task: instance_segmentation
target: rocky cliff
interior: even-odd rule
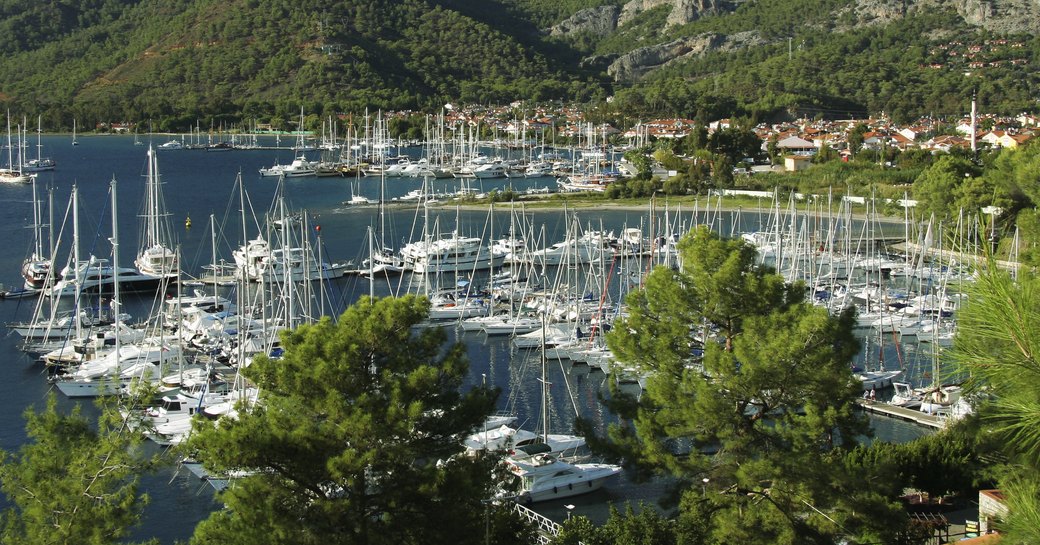
[[[548,33],[553,36],[559,36],[573,33],[586,32],[601,36],[609,34],[617,28],[620,10],[619,6],[607,5],[581,10],[572,16],[549,29]]]
[[[847,26],[839,26],[837,30],[856,28],[866,25],[885,25],[915,13],[937,9],[955,9],[966,23],[1000,34],[1040,34],[1040,0],[857,0],[834,13],[834,20],[847,21]],[[752,31],[727,36],[709,33],[639,48],[616,58],[600,56],[587,58],[582,63],[588,66],[610,64],[606,71],[617,80],[637,78],[668,63],[717,50],[725,51],[765,43],[759,34]],[[581,11],[552,29],[551,34],[558,35],[581,31],[605,35],[630,22],[641,12],[663,6],[671,6],[666,27],[681,26],[708,15],[719,15],[733,11],[746,0],[631,0],[619,9],[615,6],[604,6]]]
[[[766,43],[756,31],[739,33],[728,36],[714,33],[704,33],[696,36],[683,38],[666,43],[637,49],[614,60],[607,69],[607,73],[617,80],[628,80],[638,78],[650,71],[680,60],[703,55],[709,52],[720,51],[726,52]]]
[[[618,24],[623,25],[630,21],[641,12],[661,6],[670,5],[671,9],[667,21],[667,26],[680,26],[691,22],[705,16],[724,13],[734,10],[734,5],[744,0],[731,1],[723,0],[631,0],[623,6],[619,17]]]
[[[953,9],[970,25],[982,28],[998,34],[1033,34],[1040,33],[1040,0],[860,0],[838,13],[852,13],[855,17],[855,25],[874,24],[884,24],[914,13],[938,8]]]
[[[924,10],[934,6],[951,6],[955,8],[960,16],[968,23],[999,34],[1035,34],[1040,32],[1040,0],[923,0],[918,2]]]

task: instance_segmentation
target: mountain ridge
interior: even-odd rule
[[[1033,63],[1040,50],[1040,2],[1031,0],[634,0],[625,3],[599,0],[390,0],[351,0],[333,3],[281,0],[55,0],[46,4],[17,0],[5,4],[0,31],[0,98],[14,111],[42,114],[48,126],[67,127],[70,120],[154,119],[158,129],[181,130],[202,118],[213,124],[251,118],[295,118],[301,106],[320,115],[371,108],[434,108],[446,102],[597,101],[615,94],[621,110],[677,114],[776,115],[795,108],[886,109],[908,114],[931,110],[949,114],[951,102],[933,95],[978,87],[989,107],[1008,110],[1036,105],[1030,86],[1037,80]],[[991,55],[986,79],[965,86],[955,80],[970,64],[932,52],[949,35],[973,43],[1015,33],[1023,35],[1021,52]],[[810,55],[820,55],[830,71],[815,73],[816,81],[787,80],[802,68],[779,70],[781,61],[810,64]],[[893,83],[907,89],[869,92],[878,74],[890,74]],[[59,23],[25,26],[51,17]]]

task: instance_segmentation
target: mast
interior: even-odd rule
[[[7,143],[6,141],[8,152],[8,168],[14,170],[13,157],[13,153],[11,135],[11,130],[10,113],[8,109],[7,116]]]
[[[37,141],[37,161],[42,163],[42,114],[38,116]]]
[[[543,311],[541,322],[541,345],[540,354],[541,376],[541,397],[542,419],[541,428],[542,426],[542,439],[543,443],[548,444],[549,417],[548,396],[547,367],[546,346],[546,313]]]
[[[213,265],[213,285],[214,303],[218,293],[217,267],[216,243],[216,227],[214,214],[210,214],[211,236],[211,261]]]
[[[118,232],[117,189],[117,181],[113,175],[110,185],[112,224],[112,251],[113,297],[111,305],[114,316],[115,340],[115,352],[117,360],[120,348],[120,344],[118,332],[121,327],[119,313],[119,305],[120,291],[118,275],[119,251]]]

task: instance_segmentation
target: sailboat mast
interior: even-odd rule
[[[541,375],[541,386],[542,428],[542,442],[548,444],[549,417],[548,394],[547,369],[546,344],[546,313],[543,312],[541,322],[541,348],[540,353]]]
[[[115,340],[115,352],[117,359],[119,352],[120,346],[118,332],[121,326],[119,315],[120,290],[118,276],[119,253],[118,232],[117,189],[117,182],[114,176],[110,183],[112,226],[112,265],[113,287],[113,298],[111,303],[111,307],[114,315],[114,326],[116,331]]]
[[[43,255],[42,224],[41,226],[42,217],[41,204],[38,198],[36,182],[36,178],[32,178],[32,185],[33,221],[33,234],[34,240],[33,259],[41,259]]]
[[[214,214],[210,214],[211,238],[211,261],[213,268],[213,287],[214,301],[218,292],[217,270],[216,231],[215,218]]]
[[[11,135],[10,113],[8,109],[7,116],[7,138],[8,160],[8,168],[14,169],[13,160],[13,155]]]
[[[150,145],[147,154],[146,194],[145,243],[145,248],[150,248],[156,244],[158,238],[155,229],[156,218],[157,212],[155,198],[155,153]]]
[[[53,279],[54,269],[54,255],[55,251],[54,234],[54,208],[53,203],[54,189],[53,186],[48,188],[48,254],[50,261],[49,274]]]

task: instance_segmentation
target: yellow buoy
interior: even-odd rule
[[[186,229],[190,229],[191,227],[191,220],[190,216],[188,216],[185,221],[185,227]]]

